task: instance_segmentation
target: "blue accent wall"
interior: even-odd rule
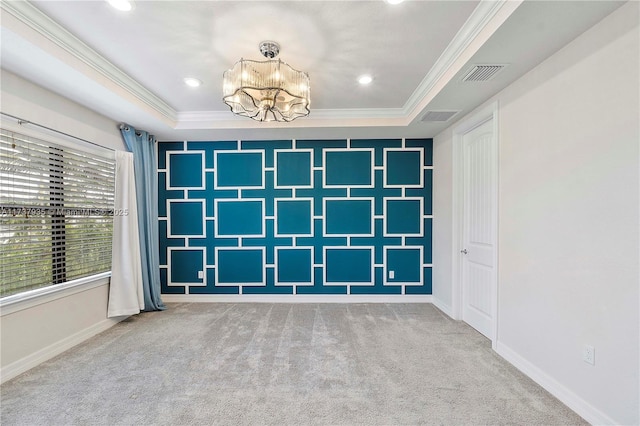
[[[160,255],[162,288],[163,294],[380,295],[431,295],[432,263],[432,139],[327,140],[220,141],[210,142],[158,142],[158,159]]]

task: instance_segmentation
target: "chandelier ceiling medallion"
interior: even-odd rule
[[[256,61],[242,59],[223,74],[223,100],[235,114],[248,117],[258,121],[273,121],[288,122],[300,117],[307,116],[310,112],[310,92],[309,77],[306,72],[298,71],[279,59],[273,59],[279,54],[280,46],[274,41],[263,41],[259,46],[261,54],[269,59],[265,61]]]

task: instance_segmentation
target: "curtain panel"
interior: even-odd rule
[[[136,192],[134,176],[134,160],[132,152],[116,151],[115,156],[116,163],[115,194],[113,233],[111,278],[109,290],[108,317],[112,317],[137,314],[145,308],[141,261]]]
[[[141,264],[144,299],[144,311],[164,310],[165,306],[161,299],[161,292],[158,243],[159,239],[158,224],[157,176],[155,167],[156,163],[155,154],[155,137],[144,131],[137,130],[130,126],[122,124],[120,128],[124,142],[128,150],[133,153],[136,195],[137,205]]]

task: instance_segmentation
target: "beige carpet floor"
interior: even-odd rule
[[[61,355],[0,386],[1,425],[462,425],[578,425],[586,422],[492,351],[488,340],[464,323],[453,321],[430,304],[190,304],[168,304],[168,310],[135,316]]]

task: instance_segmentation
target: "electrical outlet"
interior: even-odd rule
[[[589,364],[594,365],[595,365],[595,349],[593,346],[589,345],[584,345],[583,352],[583,361]]]
[[[198,277],[199,279],[203,279],[204,277],[204,272],[202,271],[198,271]]]
[[[395,271],[391,270],[389,272],[389,279],[394,279],[395,277]]]

